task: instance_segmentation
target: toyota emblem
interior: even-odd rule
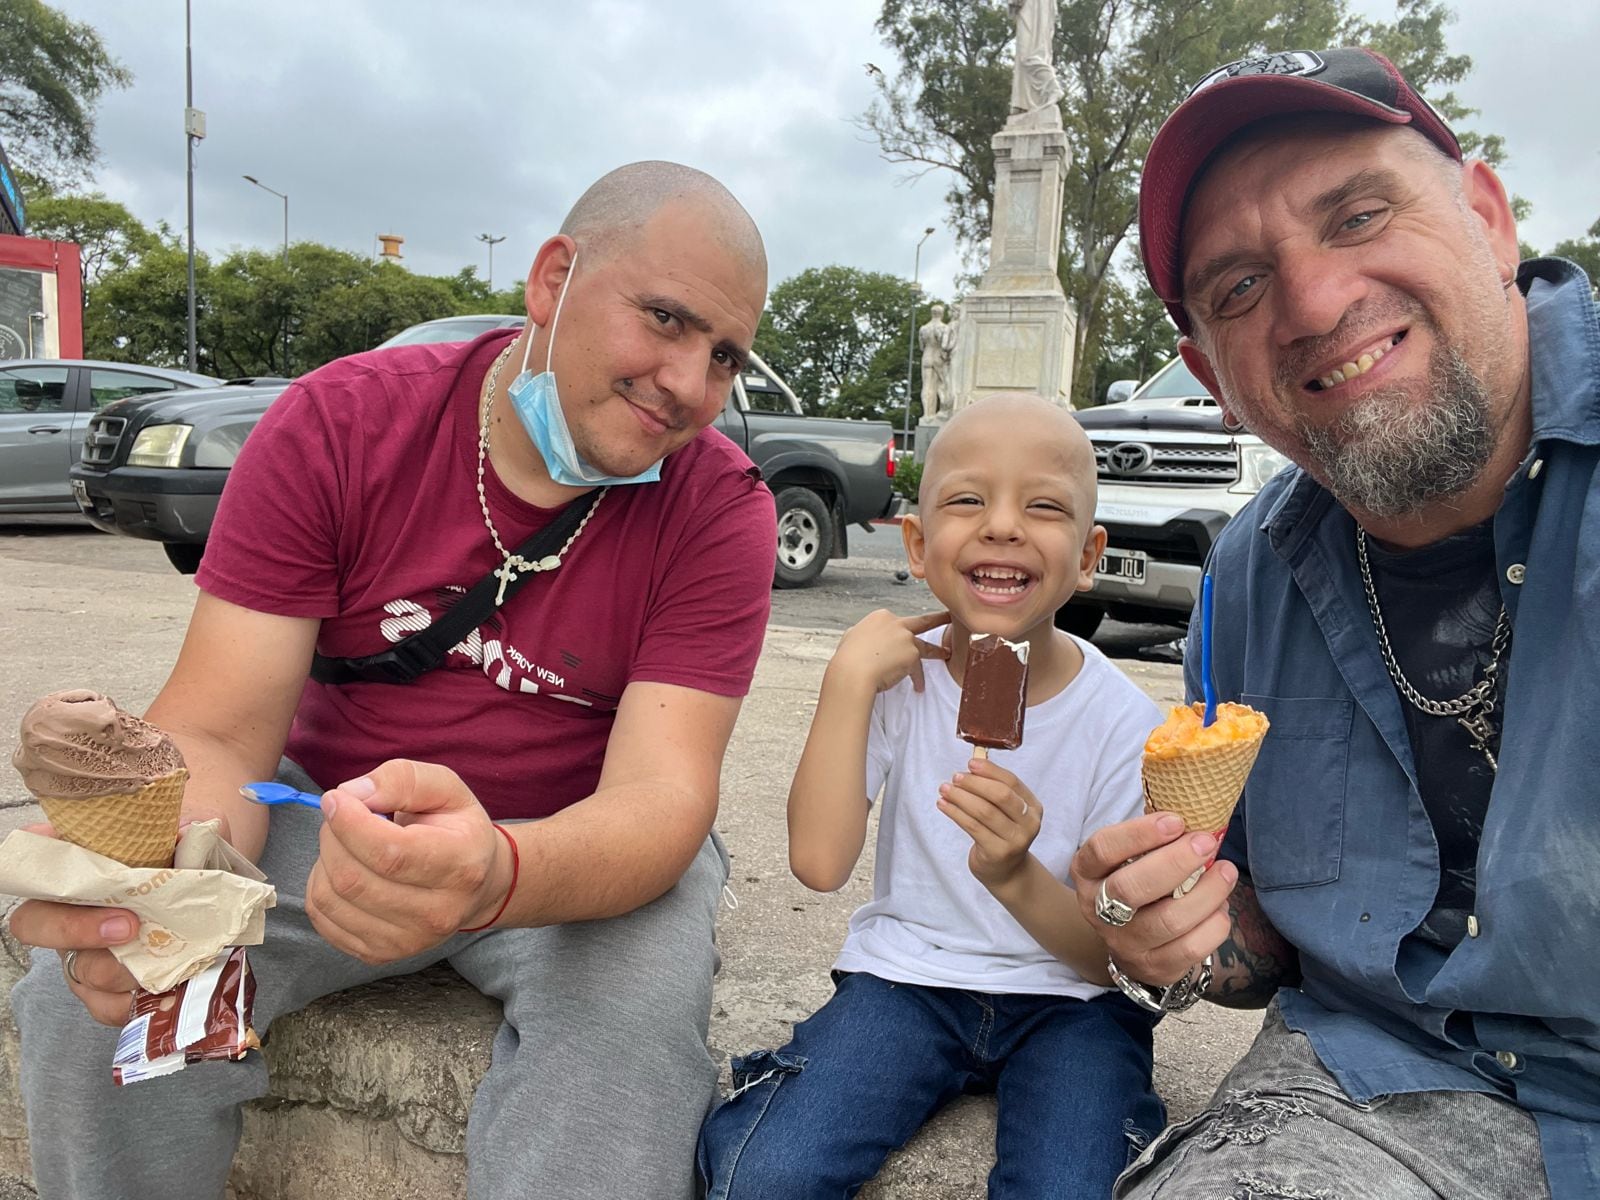
[[[1154,455],[1150,445],[1131,442],[1125,442],[1113,446],[1106,454],[1106,466],[1109,473],[1121,476],[1133,476],[1144,472],[1151,465]]]

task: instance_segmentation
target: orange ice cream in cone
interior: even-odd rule
[[[171,864],[177,839],[181,804],[188,775],[181,753],[166,733],[117,707],[111,699],[87,690],[59,692],[38,701],[23,718],[21,740],[12,761],[60,838],[133,867],[163,867]]]
[[[1223,835],[1270,724],[1265,716],[1247,705],[1219,703],[1213,725],[1203,725],[1204,705],[1198,701],[1192,705],[1173,707],[1165,723],[1152,732],[1145,745],[1142,762],[1146,812],[1169,811],[1183,818],[1188,830]]]

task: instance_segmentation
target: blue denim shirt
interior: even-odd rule
[[[1214,549],[1215,600],[1214,671],[1219,694],[1264,710],[1272,725],[1225,842],[1224,853],[1250,873],[1266,916],[1299,951],[1303,982],[1278,994],[1287,1025],[1308,1035],[1323,1063],[1354,1099],[1425,1090],[1468,1090],[1503,1094],[1537,1118],[1554,1200],[1600,1195],[1600,486],[1600,327],[1586,276],[1565,260],[1543,259],[1522,264],[1518,281],[1528,297],[1533,415],[1532,448],[1508,484],[1493,524],[1500,586],[1514,628],[1499,764],[1478,852],[1476,934],[1449,952],[1410,936],[1430,909],[1439,881],[1438,849],[1421,800],[1400,699],[1381,658],[1354,554],[1354,521],[1319,484],[1298,469],[1282,472],[1225,531]],[[1200,694],[1197,656],[1190,656],[1185,672],[1191,698]]]

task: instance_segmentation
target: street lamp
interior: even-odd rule
[[[244,180],[280,198],[283,204],[283,228],[282,261],[287,277],[289,240],[288,236],[289,224],[289,195],[280,192],[260,182],[256,177],[247,174],[242,176]],[[286,376],[290,374],[289,359],[289,317],[286,307],[283,332],[283,372]]]
[[[195,276],[194,181],[195,143],[205,137],[205,114],[194,108],[192,58],[192,14],[190,0],[185,0],[185,43],[186,105],[185,109],[187,217],[187,363],[190,373],[198,370],[197,347],[197,305]]]
[[[913,374],[916,343],[916,332],[915,319],[919,287],[920,263],[920,251],[923,244],[935,231],[935,227],[925,227],[924,235],[916,244],[914,260],[913,286],[909,319],[907,390],[905,401],[903,435],[906,449],[914,450],[911,437],[910,419],[913,388]]]
[[[504,235],[496,236],[486,233],[477,235],[477,240],[486,243],[488,247],[488,289],[493,292],[493,258],[494,246],[507,239]]]

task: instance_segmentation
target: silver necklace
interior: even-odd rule
[[[1405,678],[1395,657],[1381,612],[1370,565],[1365,531],[1357,526],[1358,562],[1367,600],[1377,632],[1383,661],[1398,690],[1417,709],[1431,716],[1454,717],[1467,732],[1477,750],[1484,754],[1493,772],[1497,772],[1497,759],[1489,747],[1494,731],[1489,719],[1495,708],[1499,673],[1512,634],[1508,614],[1503,602],[1491,641],[1491,658],[1480,681],[1460,696],[1447,701],[1437,701],[1424,696]]]
[[[533,562],[506,550],[491,517],[486,497],[485,472],[489,440],[489,416],[501,369],[515,345],[514,340],[495,360],[486,380],[480,403],[480,421],[476,476],[477,496],[485,525],[495,548],[505,561],[493,573],[500,581],[495,601],[496,609],[503,603],[507,586],[522,573],[552,571],[560,567],[565,556],[590,521],[608,489],[599,489],[582,520],[561,548],[554,554]]]

